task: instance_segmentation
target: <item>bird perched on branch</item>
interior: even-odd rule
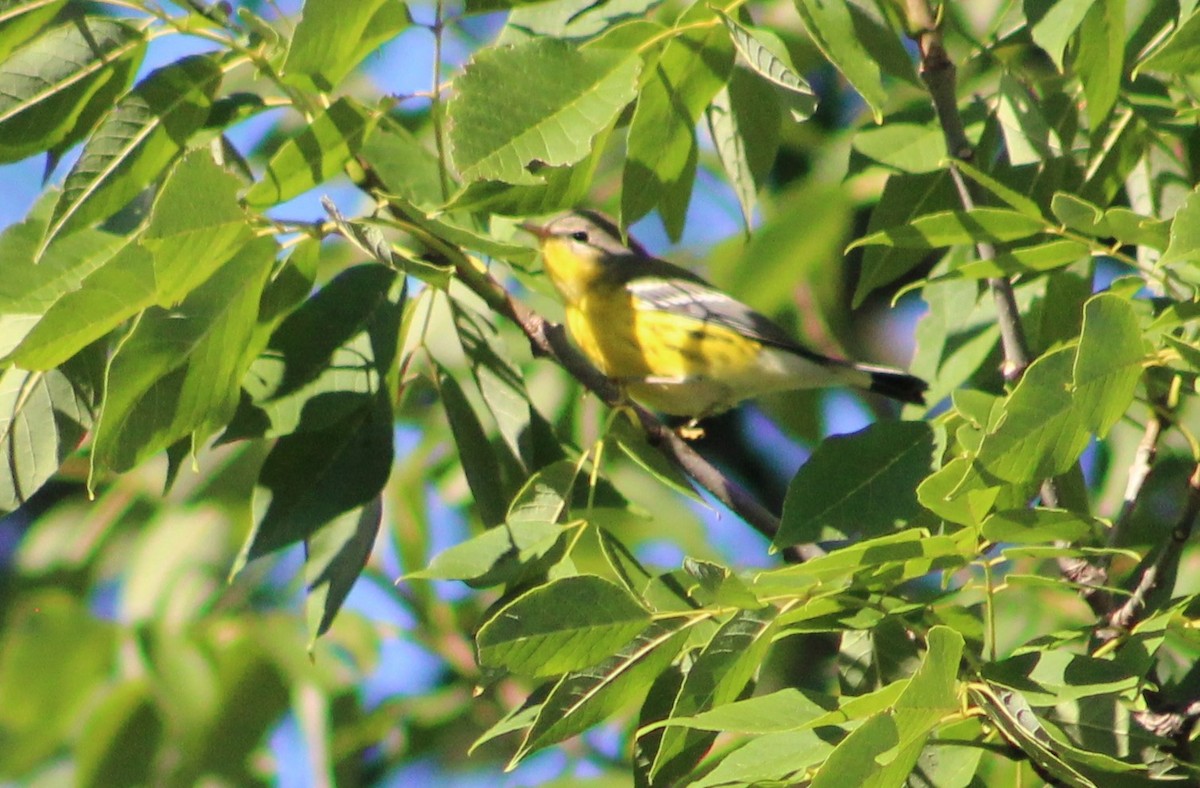
[[[618,382],[635,399],[660,412],[689,418],[691,427],[704,418],[724,411],[743,400],[776,391],[843,385],[873,391],[906,403],[924,404],[925,381],[899,370],[827,357],[802,346],[775,323],[686,270],[650,255],[636,241],[623,242],[616,223],[597,211],[578,211],[558,217],[544,226],[526,223],[521,226],[539,239],[548,276],[565,303],[567,328],[577,345],[601,372]]]

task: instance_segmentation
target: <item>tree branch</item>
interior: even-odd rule
[[[978,202],[971,183],[967,182],[954,161],[971,161],[975,152],[966,134],[958,107],[956,89],[956,68],[945,49],[938,17],[933,12],[929,0],[905,0],[909,29],[917,42],[921,58],[920,75],[927,88],[944,137],[947,150],[952,159],[949,172],[963,210],[972,210]],[[1011,282],[1002,276],[987,280],[995,303],[1005,361],[1001,371],[1008,382],[1017,382],[1032,361]],[[1111,607],[1109,595],[1102,589],[1107,580],[1107,570],[1079,558],[1058,558],[1057,562],[1064,577],[1081,588],[1081,594],[1097,616],[1105,614]],[[1062,498],[1055,479],[1045,479],[1041,486],[1041,500],[1048,507],[1058,507]],[[978,258],[985,261],[996,260],[995,245],[980,241],[976,246]]]
[[[1197,464],[1189,478],[1185,506],[1168,540],[1158,548],[1157,554],[1143,569],[1139,580],[1127,601],[1108,616],[1109,630],[1100,635],[1111,639],[1117,632],[1130,630],[1138,621],[1147,604],[1147,599],[1167,578],[1173,578],[1185,544],[1190,537],[1200,512],[1200,464]]]

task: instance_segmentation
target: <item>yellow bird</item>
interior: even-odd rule
[[[827,357],[804,347],[773,322],[688,271],[650,255],[632,239],[625,245],[616,223],[597,211],[579,211],[562,216],[543,226],[526,223],[521,226],[539,239],[546,273],[565,303],[567,327],[574,341],[599,370],[622,385],[633,398],[660,412],[691,418],[691,423],[726,410],[743,400],[776,391],[846,385],[873,391],[906,403],[924,404],[925,381],[899,370]]]

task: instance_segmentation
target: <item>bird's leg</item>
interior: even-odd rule
[[[698,416],[690,419],[684,424],[676,427],[674,431],[681,438],[688,441],[702,439],[705,435],[705,429],[698,424],[702,417]]]

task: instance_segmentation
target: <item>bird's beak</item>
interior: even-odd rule
[[[530,222],[521,222],[518,226],[523,230],[536,237],[541,242],[550,236],[545,226]]]

